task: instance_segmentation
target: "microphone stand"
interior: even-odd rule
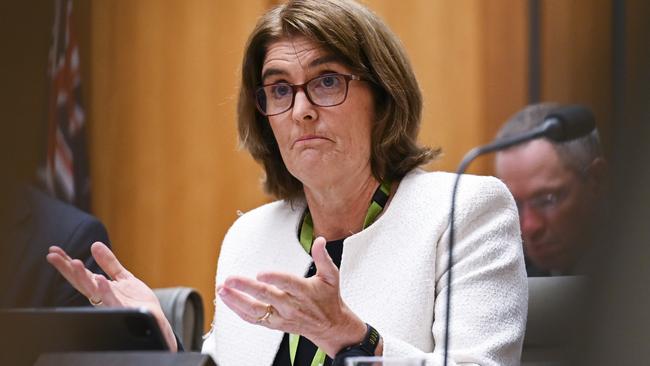
[[[457,169],[452,191],[451,203],[449,219],[448,264],[447,289],[446,306],[444,360],[444,366],[447,366],[450,337],[449,332],[451,301],[452,271],[453,257],[453,248],[455,241],[455,229],[454,224],[456,197],[460,179],[471,162],[481,155],[504,149],[538,138],[551,136],[555,136],[562,133],[562,124],[560,120],[556,118],[548,118],[544,124],[526,133],[508,138],[503,138],[486,145],[475,147],[466,154]]]
[[[489,144],[477,147],[469,151],[464,157],[457,170],[453,186],[449,219],[448,266],[445,330],[444,361],[444,366],[447,366],[450,337],[449,336],[452,282],[453,247],[455,242],[455,234],[454,221],[456,197],[461,176],[473,160],[484,154],[508,148],[538,138],[545,137],[557,142],[567,141],[579,138],[589,133],[596,127],[593,116],[589,110],[579,105],[575,105],[561,108],[546,117],[542,125],[522,134],[506,138],[499,139]]]

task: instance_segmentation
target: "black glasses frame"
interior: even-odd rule
[[[258,110],[261,114],[267,117],[281,114],[293,108],[296,96],[299,89],[302,89],[307,98],[311,104],[322,107],[333,107],[342,104],[347,98],[349,87],[349,81],[354,80],[358,81],[363,80],[359,76],[352,74],[329,73],[317,76],[301,84],[292,84],[284,82],[275,83],[263,85],[259,87],[255,90],[255,103]],[[307,85],[315,80],[332,76],[342,76],[346,80],[345,87],[345,92],[341,101],[337,103],[324,105],[314,102],[306,86]],[[271,114],[267,114],[260,105],[260,101],[258,96],[260,93],[264,93],[264,88],[271,86],[276,86],[279,85],[285,85],[290,87],[292,91],[292,99],[287,108],[282,111]]]

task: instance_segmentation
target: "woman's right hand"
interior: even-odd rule
[[[167,343],[172,351],[177,351],[176,338],[155,294],[146,284],[134,276],[122,266],[115,256],[107,246],[99,241],[91,245],[91,253],[98,265],[110,278],[106,278],[102,275],[95,274],[85,268],[82,260],[70,258],[64,250],[56,246],[50,247],[46,258],[66,279],[70,284],[86,297],[95,306],[122,307],[143,307],[152,312],[159,324]]]

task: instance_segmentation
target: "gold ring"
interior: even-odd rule
[[[103,302],[100,297],[100,299],[95,301],[93,298],[88,298],[89,301],[91,305],[96,307],[102,305],[103,303]]]
[[[273,309],[272,305],[268,304],[266,307],[266,313],[262,316],[257,319],[256,323],[259,324],[263,322],[269,322],[269,320],[271,316],[273,313]]]

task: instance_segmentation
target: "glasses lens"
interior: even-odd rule
[[[272,115],[282,113],[290,108],[293,96],[293,90],[290,84],[283,83],[279,83],[277,84],[270,85],[259,88],[256,95],[258,107],[260,108],[261,112],[267,115]]]
[[[333,106],[342,103],[345,99],[347,91],[347,82],[345,76],[338,74],[329,74],[318,77],[310,81],[307,85],[308,92],[313,102],[320,106]]]

